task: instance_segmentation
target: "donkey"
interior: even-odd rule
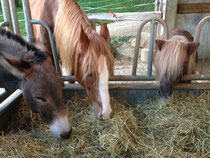
[[[28,43],[21,37],[10,32],[0,28],[0,87],[10,89],[21,89],[23,93],[23,96],[26,102],[33,112],[39,113],[43,121],[47,123],[55,137],[63,139],[69,138],[71,134],[71,129],[63,103],[62,98],[62,90],[64,83],[62,79],[56,73],[52,63],[51,59],[45,51],[39,49],[33,45]]]
[[[195,67],[198,61],[197,48],[198,48],[200,43],[198,42],[193,42],[193,38],[191,34],[185,30],[179,29],[174,29],[169,31],[169,40],[156,40],[156,44],[158,49],[155,54],[155,63],[154,61],[155,69],[155,75],[157,80],[160,81],[160,90],[159,92],[161,97],[167,100],[169,100],[172,92],[172,87],[181,80],[184,75],[189,74],[195,73]]]

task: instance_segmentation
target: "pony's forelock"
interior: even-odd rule
[[[172,38],[169,40],[167,40],[167,42],[159,52],[158,51],[155,57],[155,68],[156,66],[155,73],[156,79],[160,81],[162,80],[165,74],[167,74],[168,77],[174,81],[183,74],[183,65],[186,58],[187,48],[187,44],[188,40],[184,37],[180,37],[174,36],[174,38]]]
[[[103,67],[99,66],[101,65],[105,65],[103,64],[106,59],[107,67],[107,68],[110,74],[113,74],[114,59],[109,49],[105,40],[99,35],[95,32],[91,32],[93,33],[89,34],[89,46],[87,51],[83,57],[83,62],[81,66],[81,70],[83,74],[84,75],[82,80],[84,80],[87,76],[90,73],[95,72],[99,72],[94,74],[97,79],[98,77],[98,76],[102,70]],[[76,59],[77,62],[80,59]],[[77,72],[77,69],[76,70]]]

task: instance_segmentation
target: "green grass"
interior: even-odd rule
[[[154,9],[154,5],[152,4],[144,6],[137,6],[135,5],[150,3],[152,3],[156,0],[77,0],[77,1],[86,12],[87,13],[108,13],[111,11],[115,13],[118,12],[136,12],[153,11]],[[26,35],[25,26],[25,22],[23,21],[19,21],[19,23],[21,35],[25,36]],[[23,15],[21,0],[20,3],[20,7],[17,8],[18,15],[18,19],[21,20],[25,19],[24,18],[24,13]],[[2,10],[0,8],[0,22],[3,22],[4,18],[3,20]],[[112,21],[106,21],[104,22],[110,23],[114,22]],[[91,7],[94,10],[90,10]]]
[[[105,12],[109,13],[110,11],[117,12],[139,12],[150,11],[154,10],[154,5],[140,6],[136,6],[135,8],[135,5],[150,3],[152,3],[155,1],[153,0],[103,0],[105,1],[99,0],[77,0],[77,1],[86,11],[86,13],[98,13]],[[98,9],[96,9],[88,11],[88,7],[93,8],[98,8]],[[103,8],[99,8],[97,7],[101,7]],[[96,3],[93,3],[94,2]]]
[[[113,46],[118,47],[124,43],[124,42],[128,42],[130,39],[134,37],[135,36],[122,36],[120,37],[114,36],[111,37],[111,42]]]

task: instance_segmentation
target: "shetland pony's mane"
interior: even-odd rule
[[[79,57],[79,48],[78,41],[81,29],[80,28],[81,24],[89,39],[89,47],[83,60],[84,60],[83,64],[81,65],[81,69],[84,74],[83,79],[88,74],[93,71],[97,72],[98,70],[99,58],[102,54],[107,60],[108,69],[112,74],[113,68],[113,64],[114,60],[106,42],[102,37],[93,30],[86,14],[85,13],[76,2],[75,0],[58,0],[59,4],[58,12],[57,12],[54,31],[54,34],[58,51],[60,52],[60,56],[62,64],[67,68],[70,68],[69,73],[74,72],[72,73],[77,74],[78,61]],[[100,63],[101,65],[101,60]]]
[[[162,80],[165,74],[174,81],[183,74],[183,65],[186,58],[187,52],[187,47],[186,43],[190,41],[185,37],[183,36],[174,36],[170,39],[166,41],[168,42],[164,44],[161,50],[162,51],[158,51],[155,57],[155,61],[156,69],[155,75],[157,80]]]
[[[0,50],[2,53],[6,53],[16,56],[21,58],[19,59],[26,60],[36,62],[43,62],[47,57],[48,56],[46,52],[40,50],[33,45],[25,41],[21,36],[17,35],[14,34],[9,31],[3,30],[5,29],[0,28]]]

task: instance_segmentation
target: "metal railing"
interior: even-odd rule
[[[197,42],[201,41],[198,39],[200,39],[200,35],[203,27],[205,26],[203,25],[208,23],[209,26],[210,22],[210,16],[207,16],[201,20],[197,26],[196,31],[195,37],[195,41]],[[204,67],[204,63],[205,57],[207,51],[207,47],[206,49],[207,45],[209,32],[209,27],[207,27],[207,31],[206,31],[207,33],[205,34],[206,38],[204,46],[204,50],[202,56],[201,70],[200,73],[203,74]]]

